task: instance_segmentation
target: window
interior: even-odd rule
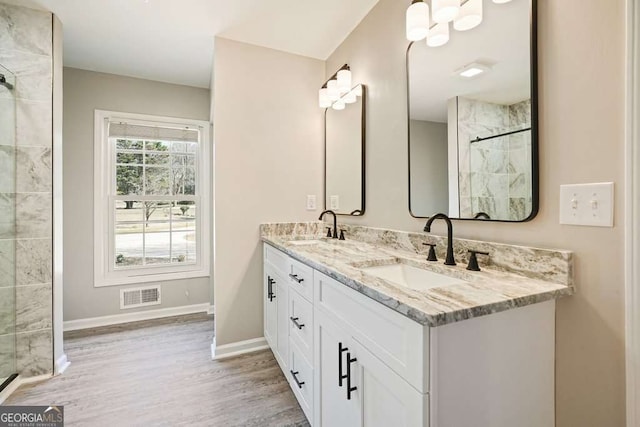
[[[209,173],[210,167],[208,122],[120,113],[95,110],[95,196],[94,200],[95,232],[95,286],[103,286],[209,276],[209,210],[210,200]]]

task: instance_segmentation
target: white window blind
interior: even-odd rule
[[[138,124],[134,124],[125,122],[109,122],[109,138],[115,138],[134,139],[157,140],[177,141],[186,142],[192,142],[197,143],[199,140],[199,133],[197,129],[187,127],[181,128],[176,128],[160,126],[150,126]]]

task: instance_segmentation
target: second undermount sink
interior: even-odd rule
[[[465,281],[457,278],[451,277],[399,262],[394,264],[360,268],[366,273],[414,290],[424,290],[457,284],[465,283]]]
[[[320,240],[315,239],[313,240],[295,240],[289,241],[286,243],[296,246],[301,246],[312,245],[317,244],[323,242]]]

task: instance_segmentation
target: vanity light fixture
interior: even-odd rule
[[[432,0],[432,16],[433,20],[437,23],[447,23],[453,21],[457,16],[459,12],[460,8],[460,0]]]
[[[336,110],[343,110],[347,104],[355,103],[358,97],[362,96],[362,89],[361,84],[352,89],[352,74],[348,65],[349,64],[345,64],[320,88],[318,102],[320,108],[327,108],[331,107]]]
[[[406,36],[409,41],[419,41],[426,38],[428,34],[430,25],[429,24],[429,6],[423,0],[413,0],[406,13]]]
[[[466,31],[476,27],[482,22],[483,14],[483,5],[482,0],[469,0],[461,6],[459,14],[454,20],[453,26],[456,31]]]
[[[458,31],[467,31],[480,25],[483,19],[483,0],[431,0],[431,16],[433,23],[429,18],[429,4],[424,0],[412,0],[411,4],[406,11],[406,36],[409,41],[413,42],[421,40],[426,37],[428,46],[434,47],[441,46],[447,43],[449,39],[449,22],[453,22],[453,28]],[[495,3],[500,4],[508,3],[513,0],[491,0]]]
[[[439,23],[431,28],[427,37],[427,45],[431,47],[438,47],[443,45],[447,43],[449,39],[449,27],[448,23]]]

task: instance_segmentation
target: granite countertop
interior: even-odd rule
[[[423,325],[438,326],[574,294],[574,288],[569,284],[556,283],[526,276],[484,267],[480,272],[466,271],[466,264],[459,261],[457,266],[446,266],[441,262],[427,262],[424,255],[383,245],[367,243],[354,240],[320,239],[316,236],[284,235],[263,235],[262,240],[266,243],[357,291]],[[411,289],[373,275],[360,268],[401,263],[460,279],[460,283],[422,290]],[[296,241],[318,239],[317,243],[299,245]]]

